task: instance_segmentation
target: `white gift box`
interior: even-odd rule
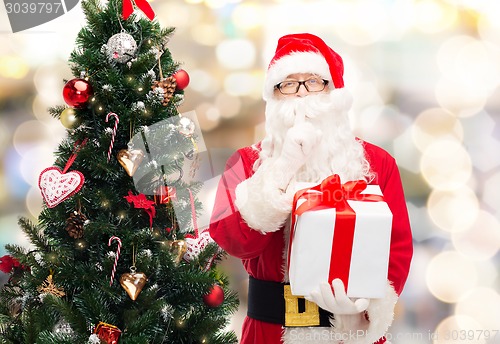
[[[321,282],[330,282],[336,278],[341,278],[347,287],[347,296],[357,298],[383,298],[386,291],[392,222],[392,214],[386,202],[382,201],[364,201],[346,200],[355,213],[355,220],[354,233],[351,239],[352,247],[350,261],[348,255],[335,256],[332,248],[335,238],[342,249],[346,247],[339,241],[344,235],[340,234],[343,229],[342,215],[337,219],[337,212],[335,208],[316,210],[309,210],[296,217],[294,233],[290,240],[289,277],[292,294],[299,296],[307,296],[318,287]],[[348,270],[348,278],[332,275],[331,263],[334,258],[336,262],[343,261],[342,268]],[[368,185],[362,194],[382,195],[379,185]],[[296,208],[300,205],[300,198]]]

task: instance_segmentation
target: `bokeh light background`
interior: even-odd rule
[[[177,27],[168,45],[173,55],[192,76],[180,111],[196,111],[207,149],[237,149],[263,137],[264,105],[260,97],[264,74],[278,37],[287,33],[308,31],[322,37],[345,59],[345,82],[355,99],[351,116],[353,126],[359,136],[383,147],[394,155],[400,166],[414,234],[415,254],[409,279],[396,311],[396,319],[390,331],[393,343],[500,343],[500,254],[500,35],[500,0],[261,0],[154,0],[152,4],[162,25]],[[0,256],[5,254],[4,243],[27,243],[17,224],[18,216],[36,217],[41,210],[42,200],[36,185],[40,171],[54,162],[53,152],[65,134],[65,128],[47,113],[47,107],[62,104],[62,79],[71,77],[67,61],[77,33],[85,22],[79,6],[58,19],[27,31],[12,35],[5,8],[0,4]],[[246,274],[237,260],[230,258],[223,264],[233,278],[233,287],[240,292],[241,306],[231,325],[238,333],[246,310]],[[1,283],[7,276],[0,273]]]

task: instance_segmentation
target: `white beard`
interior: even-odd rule
[[[306,163],[295,175],[294,182],[305,182],[318,183],[327,177],[335,174],[339,175],[343,183],[352,180],[364,179],[368,182],[372,179],[369,163],[365,157],[363,146],[356,138],[352,132],[347,114],[351,104],[351,96],[345,89],[335,89],[328,93],[323,93],[301,97],[293,97],[280,100],[270,99],[266,105],[266,136],[262,143],[262,150],[254,168],[256,169],[265,159],[275,159],[280,156],[286,132],[296,123],[303,121],[309,121],[316,128],[322,132],[321,141],[311,153]]]

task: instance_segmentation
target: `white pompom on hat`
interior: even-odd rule
[[[344,67],[342,58],[333,50],[320,38],[312,34],[306,33],[284,35],[278,41],[275,54],[270,63],[266,75],[263,93],[263,99],[267,101],[272,98],[274,90],[274,86],[286,79],[287,76],[297,73],[314,73],[329,81],[336,88],[343,88],[344,84],[343,77]]]

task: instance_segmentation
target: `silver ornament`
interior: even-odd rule
[[[106,47],[108,58],[109,60],[118,62],[119,63],[126,63],[133,59],[137,50],[137,44],[134,39],[130,34],[123,32],[111,36],[107,43]]]
[[[187,137],[192,137],[192,136],[195,132],[196,127],[194,122],[190,119],[186,117],[181,117],[179,121],[178,132]]]

